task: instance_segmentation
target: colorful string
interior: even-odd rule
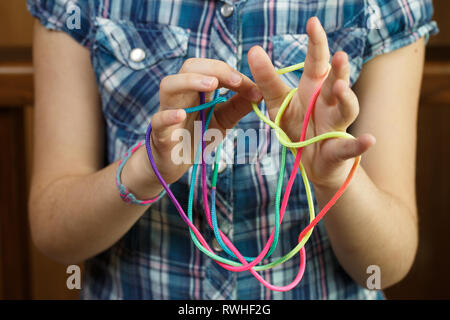
[[[119,165],[118,169],[116,173],[116,185],[119,191],[119,194],[123,201],[127,203],[134,204],[142,206],[146,206],[153,203],[157,201],[166,193],[164,189],[159,195],[152,199],[145,200],[141,200],[137,199],[135,195],[129,191],[129,190],[126,186],[122,184],[121,179],[121,174],[123,170],[124,166],[131,156],[145,141],[138,141],[124,154],[123,158],[119,161]]]
[[[197,248],[215,261],[225,269],[236,272],[248,271],[267,288],[278,291],[287,291],[292,289],[300,282],[305,270],[306,258],[304,245],[308,240],[314,228],[344,192],[351,180],[360,161],[360,157],[357,157],[344,183],[332,198],[324,207],[317,216],[315,216],[313,199],[309,182],[301,160],[302,151],[304,147],[323,140],[333,138],[355,138],[346,132],[330,132],[305,140],[308,123],[321,89],[322,82],[313,94],[307,109],[302,128],[301,136],[299,142],[292,142],[279,125],[284,112],[291,100],[297,89],[292,89],[282,103],[274,121],[266,117],[258,108],[257,104],[253,103],[253,109],[260,119],[274,129],[277,137],[282,145],[282,155],[280,173],[278,178],[275,205],[275,226],[266,244],[257,257],[244,257],[221,230],[218,225],[215,205],[216,185],[218,174],[218,160],[220,156],[222,145],[217,148],[215,164],[213,172],[211,188],[211,211],[208,202],[207,189],[206,164],[204,159],[205,143],[204,135],[208,127],[216,104],[226,101],[226,99],[218,96],[218,90],[216,90],[213,100],[206,103],[204,92],[200,93],[201,105],[185,109],[186,113],[190,113],[199,111],[200,115],[202,133],[192,170],[191,180],[189,192],[188,214],[186,214],[157,169],[153,158],[150,144],[151,124],[149,124],[146,135],[146,145],[148,157],[156,176],[172,201],[184,222],[188,225],[191,237]],[[305,186],[310,214],[310,223],[299,235],[297,244],[289,253],[266,265],[257,265],[264,259],[269,257],[276,248],[279,235],[279,226],[281,225],[298,168],[299,168]],[[192,215],[194,190],[196,185],[196,175],[200,156],[201,156],[202,182],[202,195],[208,224],[213,231],[220,246],[233,258],[239,260],[239,262],[222,257],[215,254],[194,224]],[[300,263],[298,272],[294,280],[290,284],[283,286],[276,286],[268,282],[259,275],[257,271],[267,270],[287,261],[292,257],[300,251]],[[289,148],[295,157],[295,162],[286,187],[282,201],[280,206],[286,158],[286,148]],[[279,75],[303,68],[305,63],[300,63],[277,71]],[[205,118],[205,109],[210,109],[208,114]]]

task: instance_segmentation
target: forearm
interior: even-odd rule
[[[33,237],[36,244],[45,254],[63,263],[73,263],[81,261],[101,252],[111,246],[126,233],[145,211],[149,207],[125,203],[120,197],[115,182],[115,177],[119,163],[117,161],[102,169],[89,175],[61,177],[43,188],[36,187],[32,190],[29,203],[30,211],[30,221]],[[129,160],[124,167],[121,177],[123,182],[139,199],[155,197],[162,189],[155,177],[144,175],[137,170],[141,166],[136,162],[143,161],[145,154],[145,147],[141,147]]]
[[[369,275],[366,272],[368,266],[373,265],[379,266],[381,271],[381,287],[386,287],[397,282],[406,275],[410,268],[414,259],[418,242],[417,222],[415,208],[410,207],[393,195],[382,190],[375,185],[363,168],[359,167],[352,181],[343,195],[324,218],[325,226],[335,254],[343,267],[355,281],[364,286]],[[337,190],[320,187],[314,189],[320,209],[326,204]]]

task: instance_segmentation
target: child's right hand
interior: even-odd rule
[[[151,120],[152,131],[150,140],[153,156],[158,169],[164,179],[168,183],[174,183],[192,166],[198,141],[194,141],[194,121],[201,119],[198,111],[186,115],[185,108],[196,106],[200,104],[199,92],[205,92],[207,97],[217,88],[224,87],[237,92],[234,96],[227,101],[216,106],[209,127],[220,130],[223,137],[227,129],[233,128],[239,120],[252,110],[251,101],[261,101],[262,95],[256,86],[249,78],[233,69],[223,61],[200,58],[190,58],[184,63],[178,74],[167,76],[160,82],[160,108],[153,116]],[[172,136],[175,130],[184,129],[189,131],[191,138],[191,159],[189,163],[176,164],[172,158],[172,149],[180,141],[173,141]],[[145,169],[150,175],[154,175],[148,159],[140,162],[145,164]]]

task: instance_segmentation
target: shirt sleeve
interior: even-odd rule
[[[51,30],[62,31],[68,34],[79,43],[85,47],[90,47],[92,40],[91,42],[92,25],[90,5],[91,1],[79,0],[27,0],[27,7],[32,16],[38,19],[44,27]]]
[[[364,63],[378,55],[390,52],[413,43],[425,36],[426,43],[430,35],[438,33],[438,28],[436,22],[431,20],[433,15],[433,6],[431,0],[368,0],[368,34],[363,59]]]

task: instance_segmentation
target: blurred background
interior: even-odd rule
[[[33,19],[26,10],[25,0],[0,0],[0,205],[0,299],[78,299],[78,291],[67,289],[66,282],[68,275],[66,271],[67,266],[55,263],[39,253],[30,241],[27,219],[27,201],[31,166],[32,144],[33,95],[31,51]],[[417,165],[417,191],[420,222],[420,245],[414,266],[408,276],[400,283],[384,291],[389,299],[450,299],[450,192],[450,123],[450,20],[447,16],[450,12],[450,0],[434,0],[435,12],[434,20],[438,22],[441,32],[430,39],[424,73],[419,113]]]

